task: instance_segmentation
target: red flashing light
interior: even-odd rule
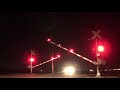
[[[73,53],[73,49],[70,49],[70,52]]]
[[[54,60],[54,57],[52,57],[51,60]]]
[[[58,59],[60,56],[61,55],[57,55]]]
[[[52,39],[47,39],[48,42],[52,41],[50,40]]]
[[[103,52],[104,51],[104,47],[102,46],[98,46],[98,50],[99,52]]]
[[[34,58],[30,58],[30,62],[34,62]]]

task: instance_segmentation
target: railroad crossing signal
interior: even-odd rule
[[[35,55],[35,50],[32,50],[31,48],[31,54],[34,55]]]
[[[31,69],[31,73],[30,71],[31,74],[33,70],[32,71],[33,67],[33,63],[35,60],[33,57],[34,54],[35,56],[35,50],[32,50],[31,48],[31,55],[30,60],[29,60],[31,64],[29,64],[31,65],[27,67]]]
[[[97,31],[90,31],[94,34],[93,37],[90,39],[87,40],[92,40],[96,38],[102,39],[100,38],[102,37],[98,34],[102,31],[99,30]]]
[[[102,31],[98,30],[97,32],[93,31],[91,32],[95,35],[91,38],[93,39],[97,38],[101,39],[101,36],[98,34]]]
[[[100,56],[100,53],[98,53],[98,51],[101,52],[104,51],[104,47],[102,46],[98,46],[97,38],[100,39],[101,39],[101,36],[98,34],[102,31],[98,30],[99,31],[92,31],[93,35],[94,34],[92,38],[87,40],[91,40],[96,39],[96,50],[97,62],[93,63],[96,65],[97,65],[97,74],[96,75],[97,77],[100,76],[99,65],[103,64],[102,63],[102,59],[101,61],[100,58],[97,56]]]

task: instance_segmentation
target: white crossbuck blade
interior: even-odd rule
[[[101,36],[98,34],[102,31],[98,30],[97,32],[93,31],[91,32],[95,35],[91,38],[93,39],[97,38],[101,39]]]

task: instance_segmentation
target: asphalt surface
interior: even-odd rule
[[[120,78],[120,77],[119,75],[115,76],[117,75],[113,76],[115,75],[101,75],[100,77],[96,77],[96,75],[94,74],[79,74],[71,75],[57,74],[0,74],[0,78]]]

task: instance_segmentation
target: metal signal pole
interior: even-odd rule
[[[100,64],[97,64],[97,72],[96,77],[99,77],[100,76],[99,65]],[[97,62],[98,63],[98,59],[99,59],[98,55],[97,46],[98,46],[97,41],[97,37],[96,40],[96,50]]]
[[[96,41],[96,51],[97,63],[97,70],[96,77],[98,77],[102,74],[100,74],[99,65],[99,60],[97,46],[98,48],[98,44],[97,40],[98,42],[97,38],[101,39],[101,36],[99,35],[100,31],[99,29],[96,33],[96,31],[92,31],[92,33],[95,35],[90,39],[88,40],[92,40],[95,39]]]
[[[29,73],[32,73],[32,60],[31,63],[31,72]],[[32,57],[32,48],[31,50],[31,59]]]
[[[34,51],[35,53],[35,51],[31,49],[31,58],[30,59],[34,58],[33,57],[33,55],[35,55]],[[30,69],[31,67],[31,72],[29,73],[32,73],[33,69],[32,71],[33,67],[33,64],[32,66],[33,61],[31,60],[30,61],[31,63]]]

